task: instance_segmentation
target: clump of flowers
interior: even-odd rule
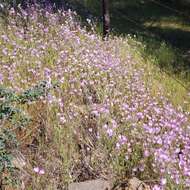
[[[34,167],[33,170],[36,174],[43,175],[45,174],[45,170],[42,168],[38,167]]]

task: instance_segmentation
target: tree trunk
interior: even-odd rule
[[[103,38],[107,37],[109,33],[110,29],[110,21],[109,6],[109,0],[102,0],[102,6],[103,20]]]

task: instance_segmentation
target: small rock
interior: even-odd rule
[[[111,190],[111,188],[109,182],[104,180],[98,179],[100,180],[92,180],[79,183],[73,183],[69,185],[68,190]]]
[[[128,189],[126,190],[150,190],[150,187],[140,180],[134,177],[135,178],[130,179],[128,183]]]

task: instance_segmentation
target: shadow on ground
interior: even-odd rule
[[[188,21],[187,16],[181,15],[175,12],[159,6],[149,1],[145,2],[139,1],[132,3],[127,3],[127,0],[126,3],[113,3],[111,11],[112,13],[111,18],[112,16],[112,26],[114,31],[119,34],[124,34],[133,33],[131,34],[140,33],[151,33],[154,35],[170,44],[176,48],[178,48],[183,51],[186,51],[190,49],[190,42],[189,44],[190,36],[190,16]],[[182,26],[175,28],[169,26],[163,27],[159,27],[159,22],[161,26],[163,21],[167,21],[171,23],[175,26],[180,25]],[[184,31],[183,27],[189,28],[189,31]],[[147,22],[151,24],[148,26],[143,25]],[[155,24],[154,23],[158,23],[156,27],[150,26]]]

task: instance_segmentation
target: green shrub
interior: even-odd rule
[[[30,103],[46,97],[52,87],[55,87],[55,85],[49,85],[46,81],[42,81],[42,82],[18,95],[16,92],[6,88],[5,89],[2,85],[0,88],[0,120],[1,124],[0,133],[0,171],[1,175],[0,176],[0,180],[3,181],[3,184],[8,182],[6,181],[15,182],[11,177],[14,172],[14,167],[12,164],[12,158],[11,151],[17,149],[19,144],[19,142],[17,138],[16,137],[16,133],[15,133],[18,129],[20,130],[24,127],[26,127],[29,123],[31,119],[28,114],[26,114],[22,108],[22,105],[28,104]],[[2,176],[5,172],[10,174],[10,178]]]

